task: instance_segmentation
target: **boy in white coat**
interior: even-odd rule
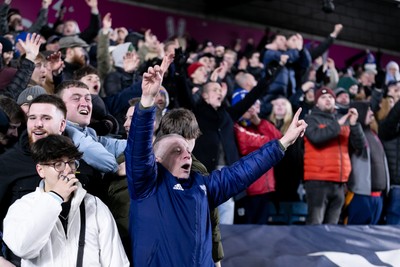
[[[75,176],[75,172],[79,165],[78,161],[82,155],[69,138],[61,135],[50,135],[47,137],[39,140],[32,145],[32,156],[37,164],[36,169],[42,180],[36,190],[16,201],[9,209],[4,222],[4,240],[13,253],[22,258],[22,266],[129,266],[129,262],[124,251],[113,217],[104,203],[96,197],[87,193]],[[83,257],[78,257],[79,243],[83,244]],[[85,230],[84,240],[81,236],[81,228]],[[80,219],[83,213],[85,220]],[[85,241],[80,243],[80,238]]]

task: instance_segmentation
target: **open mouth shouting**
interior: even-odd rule
[[[184,164],[180,167],[182,168],[184,173],[190,173],[191,164],[187,163],[185,164]]]
[[[86,109],[82,109],[77,112],[81,115],[87,116],[88,114],[89,116],[89,111]]]

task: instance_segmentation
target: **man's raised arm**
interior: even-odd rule
[[[153,192],[154,187],[156,180],[156,163],[154,154],[152,150],[153,127],[155,118],[155,113],[154,100],[161,86],[163,75],[168,68],[173,59],[173,55],[168,55],[164,57],[161,66],[150,67],[147,72],[143,74],[142,87],[142,95],[140,103],[136,106],[132,120],[127,142],[127,146],[125,151],[126,171],[130,196],[133,199],[138,199],[146,197]]]

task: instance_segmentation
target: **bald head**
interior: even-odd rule
[[[153,145],[154,155],[155,153],[156,161],[162,165],[174,176],[178,178],[189,178],[192,161],[191,152],[192,152],[192,148],[186,140],[182,136],[175,134],[168,134],[156,139]]]

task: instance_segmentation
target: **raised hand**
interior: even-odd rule
[[[357,121],[359,115],[357,109],[353,108],[350,108],[348,112],[349,114],[349,123],[352,127],[353,126],[357,123]]]
[[[19,44],[23,51],[19,51],[23,54],[26,54],[25,58],[33,62],[34,62],[39,52],[41,37],[39,34],[34,33],[32,34],[28,33],[25,42],[20,39],[18,40],[18,44]]]
[[[280,56],[280,60],[279,63],[282,67],[283,66],[287,63],[288,58],[289,60],[289,55],[283,54]]]
[[[55,52],[51,54],[46,58],[50,66],[50,68],[52,72],[52,74],[56,76],[60,74],[65,66],[63,61],[61,57],[61,52]]]
[[[153,67],[149,67],[148,71],[143,74],[142,85],[142,92],[141,103],[143,107],[149,107],[154,105],[154,99],[160,89],[164,73],[166,72],[169,66],[173,60],[173,54],[167,54],[163,59],[161,66],[157,65]]]
[[[46,9],[51,5],[52,1],[53,0],[42,0],[42,8],[45,9]]]
[[[339,35],[343,28],[343,25],[341,24],[336,24],[334,27],[334,29],[332,33],[331,32],[331,37],[335,38]]]
[[[161,63],[162,76],[166,73],[170,65],[174,60],[174,54],[168,54],[163,57],[162,65]]]
[[[97,14],[99,13],[98,6],[98,0],[85,0],[86,4],[91,8],[91,13],[93,14]]]
[[[315,87],[314,82],[310,81],[306,81],[308,82],[303,83],[301,87],[301,88],[304,93],[311,89]]]
[[[219,78],[223,79],[225,76],[227,72],[227,65],[226,63],[222,61],[219,67],[214,70],[211,74],[210,79],[211,81],[216,82],[218,79]]]
[[[299,120],[299,116],[301,112],[302,108],[299,108],[295,114],[289,127],[287,131],[284,136],[280,139],[281,144],[286,148],[291,145],[296,141],[299,136],[303,138],[306,129],[308,125],[307,124],[304,120]]]
[[[123,58],[123,68],[125,72],[129,73],[133,73],[138,68],[140,61],[140,60],[136,52],[132,51],[134,52],[127,52]]]
[[[111,29],[112,25],[112,22],[111,13],[107,13],[103,18],[102,22],[103,28],[102,27],[103,33],[104,34],[108,34],[110,29]]]
[[[331,58],[327,58],[327,62],[325,63],[327,63],[327,67],[330,69],[335,69],[335,61]]]
[[[99,6],[98,5],[98,1],[96,0],[85,0],[86,4],[91,8]]]

